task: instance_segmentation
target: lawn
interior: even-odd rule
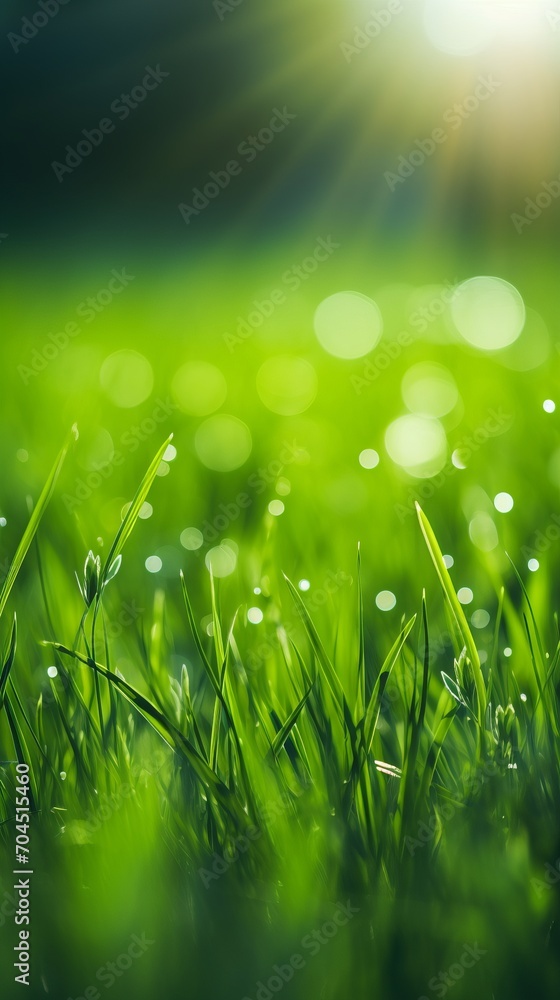
[[[560,630],[560,394],[557,284],[559,17],[555,5],[391,0],[285,0],[138,4],[41,0],[32,8],[4,3],[7,200],[0,221],[2,325],[0,477],[0,977],[2,997],[111,1000],[289,1000],[431,1000],[445,996],[502,1000],[556,996],[560,979]]]
[[[558,434],[554,409],[556,353],[543,318],[539,361],[525,332],[513,347],[486,353],[459,340],[451,309],[461,291],[438,276],[427,285],[352,282],[362,301],[378,303],[385,330],[375,349],[360,359],[337,358],[317,342],[317,305],[348,286],[345,261],[279,306],[265,328],[231,349],[223,340],[242,296],[236,290],[213,303],[202,282],[184,320],[201,334],[187,345],[176,333],[180,288],[134,285],[95,316],[96,332],[71,338],[28,383],[16,373],[34,349],[13,344],[10,391],[23,417],[5,451],[2,710],[2,871],[14,870],[17,843],[29,849],[32,994],[66,997],[150,996],[158,989],[200,997],[347,996],[424,997],[479,994],[494,998],[551,993],[558,976],[558,631],[556,613]],[[399,465],[397,422],[426,411],[426,398],[448,412],[421,418],[443,429],[446,454],[428,452],[424,468]],[[24,913],[10,881],[4,881],[2,951],[10,964],[15,912]],[[79,291],[55,298],[61,320],[88,297]],[[158,346],[151,342],[154,314],[165,327]],[[160,318],[163,301],[176,325]],[[275,257],[266,272],[283,275]],[[51,441],[65,447],[56,460]]]

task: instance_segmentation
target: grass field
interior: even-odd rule
[[[4,651],[0,690],[2,872],[15,868],[16,836],[30,839],[32,996],[76,997],[165,995],[266,1000],[275,994],[329,998],[466,996],[501,998],[553,995],[558,979],[559,638],[557,616],[558,430],[553,404],[558,386],[554,302],[547,313],[535,278],[501,274],[519,288],[528,309],[525,331],[513,348],[487,353],[465,344],[452,325],[449,300],[459,276],[413,271],[395,287],[389,263],[375,284],[339,250],[262,324],[232,347],[223,337],[269,297],[288,267],[309,255],[304,247],[261,262],[261,273],[217,301],[210,294],[215,271],[202,274],[188,298],[176,281],[142,286],[136,275],[89,324],[78,306],[107,284],[109,273],[54,294],[44,330],[58,333],[81,315],[84,335],[37,339],[31,304],[28,335],[9,348],[6,385],[21,418],[2,448],[7,488],[3,502],[1,619]],[[407,412],[406,373],[428,363],[443,365],[453,404],[440,418],[446,449],[438,469],[407,470],[391,457],[387,427]],[[383,314],[384,336],[368,355],[353,361],[322,350],[313,333],[313,313],[324,298],[348,287],[374,299]],[[13,882],[3,880],[0,950],[9,968],[15,940]],[[16,760],[29,766],[29,804],[16,813]],[[184,342],[177,319],[181,303],[189,303],[183,323],[200,336]],[[158,350],[154,344],[155,323],[163,326]]]
[[[141,4],[123,1],[3,3],[6,199],[1,215],[0,514],[0,995],[74,1000],[285,1000],[520,1000],[557,997],[560,978],[560,433],[560,359],[558,273],[560,9],[556,1],[511,4],[505,0],[155,0]]]

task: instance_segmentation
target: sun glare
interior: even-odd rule
[[[457,56],[472,56],[488,47],[515,40],[534,42],[543,38],[554,29],[552,5],[538,0],[527,0],[518,3],[507,0],[425,0],[424,23],[427,36],[436,48],[443,52]]]

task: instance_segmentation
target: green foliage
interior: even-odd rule
[[[165,591],[156,590],[151,623],[111,640],[108,628],[112,581],[169,441],[157,451],[104,561],[89,550],[79,587],[84,607],[72,623],[69,605],[57,605],[53,635],[41,648],[54,658],[58,672],[39,696],[21,671],[15,679],[16,641],[15,618],[0,676],[2,755],[29,763],[36,839],[47,846],[57,830],[57,851],[45,847],[55,871],[71,864],[75,905],[82,905],[77,873],[86,844],[115,872],[119,870],[119,846],[133,825],[132,860],[163,839],[181,879],[181,893],[167,872],[164,892],[177,908],[182,893],[196,921],[203,919],[206,889],[223,906],[230,890],[246,901],[268,898],[267,928],[295,911],[296,922],[315,919],[314,893],[326,901],[350,896],[370,913],[366,919],[385,942],[365,979],[360,951],[365,940],[361,931],[343,962],[350,978],[396,991],[390,955],[400,937],[418,925],[401,908],[422,897],[435,946],[426,946],[435,969],[442,947],[453,959],[453,940],[438,938],[439,893],[461,910],[475,884],[479,900],[485,898],[484,878],[500,856],[526,901],[529,938],[543,943],[556,905],[554,896],[532,899],[530,877],[555,854],[554,816],[560,793],[560,757],[555,736],[558,731],[558,649],[548,657],[526,590],[525,654],[534,671],[523,675],[523,699],[516,674],[502,654],[501,614],[496,626],[496,648],[485,669],[428,518],[418,509],[422,533],[440,581],[460,651],[435,653],[424,592],[419,615],[403,620],[392,641],[372,632],[367,592],[362,591],[360,553],[356,601],[345,607],[335,594],[334,615],[320,627],[299,589],[287,576],[267,592],[278,641],[269,644],[259,670],[248,664],[252,643],[243,603],[232,608],[221,583],[208,575],[209,630],[203,631],[183,572],[180,581],[183,601],[168,607]],[[9,853],[13,822],[13,782],[6,770],[1,782],[0,829]],[[488,921],[454,915],[461,936],[490,934]],[[463,854],[475,840],[487,856],[478,863]],[[230,862],[231,846],[244,840],[251,846]],[[107,819],[96,821],[101,795],[110,805]],[[424,972],[415,969],[406,982],[422,989]],[[250,905],[245,918],[255,934],[259,923]],[[58,628],[76,636],[69,644],[55,636]],[[42,958],[46,977],[53,975],[49,955]],[[48,597],[41,623],[50,631]],[[175,649],[187,651],[186,662],[179,667]],[[464,879],[455,869],[461,856],[467,868]],[[162,754],[156,774],[147,764]],[[28,549],[38,522],[25,536]]]

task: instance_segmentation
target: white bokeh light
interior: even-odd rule
[[[154,382],[154,377],[152,367],[148,360],[138,352],[134,350],[123,349],[115,352],[107,357],[102,364],[100,372],[100,383],[106,394],[114,405],[121,408],[132,408],[137,406],[148,398],[152,391]]]
[[[411,412],[426,416],[441,417],[451,412],[455,407],[459,399],[459,392],[453,376],[443,365],[436,363],[419,363],[411,367],[404,375],[401,385],[401,390],[404,403]]]
[[[154,555],[147,558],[145,562],[145,566],[149,573],[155,574],[160,572],[163,564],[161,558],[158,556]]]
[[[190,361],[183,365],[175,372],[171,384],[172,395],[180,410],[192,416],[202,417],[207,416],[219,409],[223,404],[227,396],[227,383],[224,375],[217,367],[204,361]]]
[[[256,384],[258,395],[265,406],[273,412],[285,416],[293,416],[303,412],[311,406],[317,394],[318,382],[316,371],[310,363],[303,358],[282,355],[269,358],[263,363],[257,373]]]
[[[388,611],[393,609],[397,604],[396,597],[390,590],[383,590],[377,594],[375,601],[378,608],[383,611]]]
[[[447,454],[447,443],[445,431],[440,423],[435,419],[414,415],[407,415],[398,418],[390,424],[385,433],[385,447],[391,459],[415,478],[429,478],[438,474],[445,465]]]
[[[502,513],[506,513],[512,510],[514,505],[513,497],[508,492],[499,492],[494,499],[494,505],[497,511]]]
[[[205,564],[214,577],[219,578],[223,578],[229,576],[235,571],[237,563],[237,551],[227,539],[219,545],[214,547],[208,551],[205,557]]]
[[[202,532],[198,528],[192,527],[188,527],[181,532],[180,539],[181,545],[186,549],[190,551],[194,551],[202,547],[204,539]]]
[[[455,449],[452,453],[451,457],[451,461],[454,467],[458,469],[463,470],[467,468],[466,464],[463,459],[464,451],[463,449]]]
[[[463,339],[476,348],[486,351],[496,351],[506,347],[515,342],[522,332],[525,322],[526,315],[524,302],[518,290],[508,282],[498,277],[478,276],[467,280],[458,286],[451,304],[451,313],[454,325]]]
[[[483,629],[489,624],[490,620],[490,615],[487,610],[483,609],[478,609],[472,614],[471,618],[471,622],[474,627],[478,629]]]
[[[199,459],[209,469],[220,472],[229,472],[238,468],[246,462],[252,450],[252,437],[248,426],[236,416],[225,414],[220,414],[208,418],[196,430],[194,439],[195,449]]]
[[[498,533],[494,522],[489,514],[484,511],[479,511],[474,515],[469,524],[469,535],[472,542],[480,551],[489,552],[496,548],[499,542]]]
[[[359,456],[359,464],[365,469],[371,470],[377,467],[380,461],[380,457],[377,451],[373,449],[364,449]]]
[[[315,312],[314,325],[316,336],[323,349],[333,356],[344,359],[356,359],[368,354],[377,344],[383,332],[383,322],[380,310],[374,301],[361,293],[353,292],[340,292],[332,295],[322,301]]]

